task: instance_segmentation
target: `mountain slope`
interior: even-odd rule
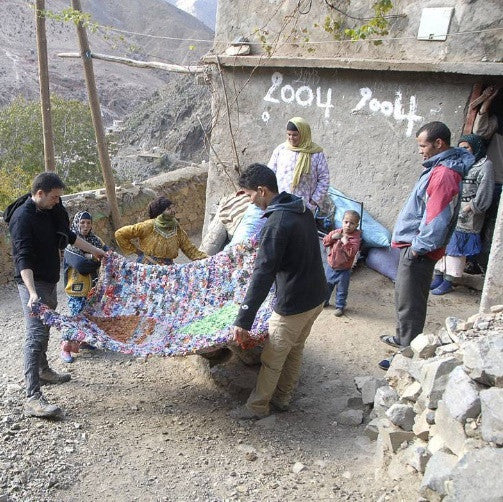
[[[156,92],[130,115],[126,119],[115,136],[117,149],[112,161],[114,170],[119,179],[135,181],[142,180],[160,173],[177,169],[191,163],[200,163],[208,160],[208,147],[205,134],[210,134],[211,126],[211,94],[208,86],[195,84],[192,76],[177,75],[164,87]]]
[[[144,60],[154,60],[182,64],[194,64],[211,47],[211,43],[195,42],[191,39],[212,40],[213,32],[195,18],[162,0],[105,0],[82,0],[82,9],[91,14],[94,21],[101,25],[110,25],[130,33],[104,32],[88,33],[91,51]],[[38,99],[38,77],[34,10],[26,0],[2,0],[2,15],[0,19],[0,106],[4,106],[20,95],[30,99]],[[159,70],[137,69],[122,65],[94,60],[95,75],[103,111],[108,123],[113,118],[121,118],[163,85],[170,80],[170,75]],[[70,98],[87,100],[82,64],[79,59],[62,59],[57,57],[57,52],[75,52],[79,51],[75,28],[72,23],[64,23],[48,19],[46,24],[51,92]],[[52,0],[45,5],[56,13],[68,7],[69,1]],[[131,33],[142,33],[166,38],[142,37]]]

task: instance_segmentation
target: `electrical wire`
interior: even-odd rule
[[[417,40],[416,36],[411,36],[407,37],[381,37],[352,40],[348,39],[344,40],[336,40],[316,41],[312,41],[302,42],[302,45],[318,45],[332,43],[344,43],[367,42],[374,42],[378,41],[382,42],[402,40]],[[456,36],[460,36],[470,34],[482,33],[494,31],[499,31],[503,30],[503,26],[498,28],[493,28],[481,30],[473,30],[461,32],[447,33],[446,37]],[[283,45],[294,45],[298,46],[300,42],[284,42]],[[250,43],[250,45],[263,45],[260,43]]]
[[[181,41],[192,42],[214,43],[214,40],[204,39],[186,38],[163,36],[159,35],[155,35],[144,33],[134,32],[121,29],[110,26],[98,25],[98,27],[112,31],[125,34],[150,38]]]
[[[188,42],[219,43],[229,44],[230,40],[214,40],[172,37],[127,31],[118,28],[107,26],[100,26],[100,27],[121,33],[132,35],[158,39],[175,40]],[[384,37],[370,38],[355,40],[330,40],[314,42],[312,41],[302,42],[302,45],[315,45],[335,43],[373,42],[378,41],[384,42],[388,41],[405,40],[415,40],[416,36],[410,36],[406,37]],[[490,28],[479,30],[472,30],[460,32],[448,33],[445,35],[448,37],[491,32],[503,30],[503,26],[496,28]],[[252,45],[260,46],[264,44],[258,42],[247,42],[246,45]],[[299,45],[299,42],[283,42],[282,45]]]

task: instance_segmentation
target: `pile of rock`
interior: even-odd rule
[[[501,468],[503,464],[503,365],[503,304],[492,308],[489,314],[477,314],[464,321],[450,317],[438,334],[422,334],[415,338],[409,347],[395,356],[386,376],[387,385],[375,378],[356,382],[366,403],[370,401],[370,394],[374,391],[372,419],[365,430],[371,438],[377,440],[377,475],[387,474],[396,480],[412,472],[422,475],[419,492],[428,500],[462,501],[503,500],[503,479]]]

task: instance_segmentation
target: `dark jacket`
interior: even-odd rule
[[[64,262],[63,266],[64,284],[66,286],[70,269],[76,269],[81,275],[91,275],[91,279],[94,279],[97,275],[97,271],[101,264],[99,260],[90,259],[67,248],[64,252]]]
[[[64,251],[63,272],[63,276],[65,289],[68,283],[69,274],[73,273],[73,268],[80,274],[84,276],[90,276],[91,285],[97,278],[98,274],[98,269],[100,268],[101,262],[95,259],[86,257],[84,253],[76,249],[72,246],[68,246]],[[93,245],[108,252],[108,248],[99,237],[93,234],[94,240]]]
[[[51,283],[57,283],[60,275],[60,257],[59,250],[64,248],[68,243],[73,244],[77,236],[69,229],[69,218],[61,202],[49,210],[39,210],[30,196],[22,204],[16,203],[8,207],[3,218],[9,223],[9,229],[12,241],[13,255],[15,267],[15,278],[18,283],[23,283],[20,273],[22,269],[29,269],[33,271],[35,281],[39,281]]]
[[[252,327],[255,316],[260,306],[267,296],[274,281],[276,281],[276,302],[274,311],[283,316],[293,315],[305,312],[323,303],[328,293],[322,262],[317,231],[313,215],[306,207],[302,199],[286,192],[282,192],[273,199],[263,215],[268,219],[262,231],[259,249],[249,287],[234,324],[248,330]]]

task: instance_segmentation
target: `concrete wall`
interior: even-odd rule
[[[207,165],[189,167],[163,174],[139,184],[117,188],[117,197],[123,226],[148,219],[146,208],[149,202],[158,196],[162,195],[167,197],[173,201],[177,207],[177,215],[181,225],[189,235],[201,230],[204,216],[206,184],[208,173]],[[110,246],[114,247],[113,231],[110,216],[110,210],[104,189],[63,196],[65,206],[72,219],[76,212],[85,209],[89,210],[93,217],[93,230]],[[5,222],[0,217],[0,285],[13,279],[12,251],[8,228]]]
[[[390,229],[405,198],[416,181],[422,168],[414,133],[422,124],[435,120],[445,121],[451,129],[454,142],[461,132],[467,100],[476,77],[417,74],[410,73],[301,68],[263,68],[254,70],[247,68],[225,69],[225,84],[231,109],[232,128],[241,167],[256,161],[267,163],[274,147],[285,140],[286,124],[289,118],[299,115],[308,120],[313,132],[313,140],[324,148],[330,168],[331,184],[351,197],[364,202],[364,206],[379,220]],[[221,93],[214,97],[215,128],[212,135],[212,143],[218,157],[213,156],[209,175],[207,197],[207,211],[211,210],[221,195],[234,189],[230,179],[235,179],[235,157],[226,116],[225,99]],[[221,163],[227,165],[224,173]]]
[[[393,8],[387,15],[399,16],[390,19],[388,40],[377,46],[368,40],[354,42],[338,41],[314,24],[323,25],[326,14],[338,14],[328,8],[324,1],[300,2],[305,14],[298,14],[297,0],[219,0],[215,39],[221,43],[216,43],[216,51],[221,52],[235,39],[242,36],[246,37],[253,43],[252,54],[262,53],[257,27],[266,32],[267,43],[273,46],[273,56],[352,57],[391,60],[450,62],[502,62],[502,31],[482,31],[500,26],[503,8],[500,0],[402,0],[392,0]],[[454,11],[449,28],[450,37],[443,41],[417,40],[422,10],[428,7],[453,7]],[[372,3],[367,0],[351,0],[351,2],[332,2],[340,9],[355,17],[366,18],[373,16]],[[350,27],[362,22],[340,17]]]

